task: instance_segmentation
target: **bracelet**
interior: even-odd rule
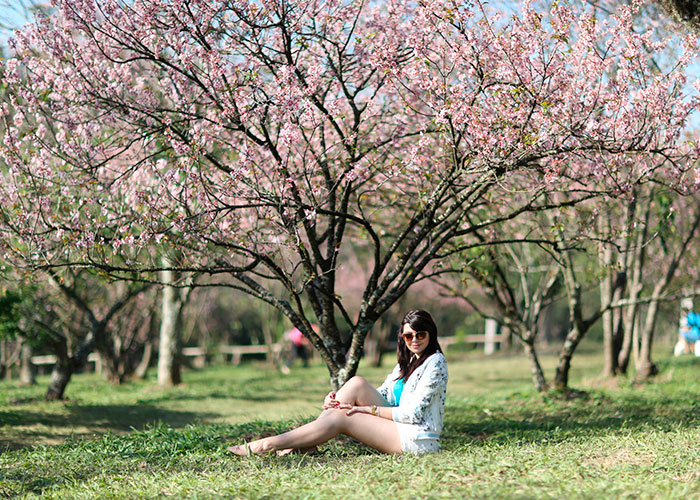
[[[377,415],[377,405],[371,405],[370,410],[372,415]]]

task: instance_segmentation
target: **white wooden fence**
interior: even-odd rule
[[[221,345],[210,349],[202,347],[184,347],[182,353],[184,357],[191,358],[193,366],[202,367],[206,365],[208,357],[225,356],[230,356],[231,362],[237,366],[245,355],[262,355],[267,356],[268,350],[265,345]],[[487,333],[465,335],[458,339],[456,336],[440,337],[439,341],[441,346],[446,349],[450,346],[460,342],[468,344],[484,344],[484,354],[492,354],[496,349],[496,345],[504,340],[502,335],[497,334],[493,331],[489,332],[487,327]],[[56,361],[56,355],[38,355],[32,357],[32,363],[38,367],[53,365]],[[88,363],[95,363],[95,367],[99,372],[99,357],[97,353],[91,353],[88,357]],[[283,349],[283,344],[276,343],[272,345],[272,355],[279,356]]]

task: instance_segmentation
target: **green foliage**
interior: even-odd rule
[[[27,320],[29,316],[34,315],[41,306],[36,300],[36,285],[26,284],[16,288],[0,287],[0,338],[13,339],[22,336],[24,340],[35,348],[39,348],[46,343],[50,341],[52,337],[50,332],[46,330],[32,327],[33,322]]]
[[[227,444],[279,432],[312,418],[328,384],[322,381],[325,368],[318,365],[282,377],[255,364],[187,373],[187,386],[156,391],[150,380],[123,387],[109,387],[93,375],[77,375],[73,389],[78,396],[66,403],[48,403],[32,400],[33,389],[5,384],[0,400],[0,432],[25,428],[51,411],[55,426],[92,423],[104,433],[90,439],[72,438],[58,445],[41,445],[0,454],[0,496],[30,498],[359,498],[685,498],[697,496],[700,429],[698,371],[700,361],[692,356],[660,359],[661,376],[651,383],[639,387],[624,379],[614,383],[593,378],[600,368],[600,354],[580,353],[572,377],[575,384],[586,390],[564,395],[536,395],[530,385],[527,361],[519,356],[450,358],[450,378],[442,453],[425,456],[383,456],[345,438],[321,446],[317,454],[242,458],[226,454]],[[385,371],[362,366],[362,374],[378,383]],[[298,404],[309,405],[300,419]],[[544,356],[542,362],[549,366],[557,360]],[[24,400],[12,400],[22,392],[31,397]],[[129,421],[136,429],[123,428]]]
[[[10,290],[4,289],[0,289],[0,338],[14,338],[20,334],[19,324],[21,317],[19,307],[22,301],[20,294]]]

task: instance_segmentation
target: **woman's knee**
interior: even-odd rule
[[[366,399],[368,389],[372,387],[366,379],[360,376],[355,376],[350,379],[337,391],[336,398],[343,403],[358,404],[358,401]]]
[[[356,375],[346,382],[345,381],[345,385],[360,386],[364,386],[368,384],[370,384],[369,383],[365,377],[361,377],[360,375]]]
[[[341,390],[345,389],[348,390],[352,390],[363,387],[369,384],[369,383],[364,377],[360,376],[354,376],[348,380],[341,388]]]

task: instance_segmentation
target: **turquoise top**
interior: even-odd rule
[[[398,406],[400,402],[401,395],[404,387],[404,379],[400,378],[402,379],[399,379],[394,382],[393,391],[395,401],[395,405]]]

